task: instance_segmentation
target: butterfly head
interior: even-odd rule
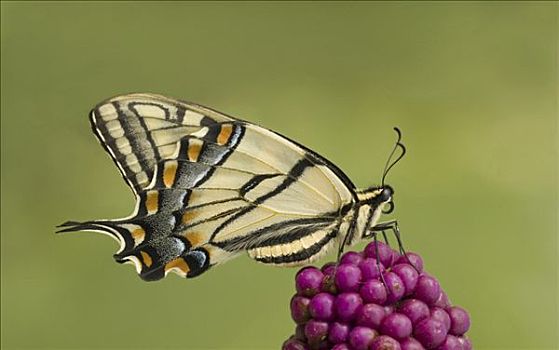
[[[392,212],[394,208],[394,204],[393,200],[394,190],[391,186],[384,184],[386,185],[372,187],[362,190],[357,194],[361,204],[369,205],[373,211],[378,212],[378,214],[382,213],[387,214]]]
[[[394,191],[392,187],[388,185],[384,185],[381,192],[379,196],[379,206],[381,207],[382,213],[387,214],[391,213],[394,209],[394,205],[393,198]]]

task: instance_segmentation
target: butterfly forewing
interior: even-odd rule
[[[112,98],[100,104],[93,109],[90,115],[93,129],[99,139],[114,160],[126,180],[136,193],[145,189],[150,182],[153,175],[154,168],[158,161],[170,158],[177,151],[177,141],[187,135],[197,132],[205,126],[211,125],[232,119],[221,114],[212,113],[200,106],[166,98],[162,96],[146,94],[132,94]]]

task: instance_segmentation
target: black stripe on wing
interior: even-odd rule
[[[163,161],[158,164],[158,172],[154,188],[170,188],[174,187],[185,188],[193,188],[199,186],[209,179],[215,170],[215,166],[223,164],[229,156],[233,153],[236,146],[242,139],[244,132],[244,127],[230,123],[215,124],[207,129],[205,135],[201,137],[189,136],[183,137],[179,142],[179,150],[173,160],[167,160]]]
[[[227,240],[211,243],[225,250],[232,251],[289,243],[304,237],[315,231],[326,228],[336,220],[337,213],[332,213],[319,217],[301,218],[277,223],[255,230],[245,235],[232,238]]]
[[[306,158],[301,158],[292,168],[289,172],[287,177],[273,190],[259,197],[252,202],[253,206],[247,207],[240,211],[236,214],[232,216],[224,222],[212,233],[211,240],[215,238],[217,234],[230,224],[242,216],[246,214],[255,209],[255,207],[263,203],[267,200],[282,192],[283,190],[287,189],[290,185],[296,181],[298,177],[302,175],[306,168],[314,165]]]
[[[137,184],[128,176],[127,172],[118,159],[118,158],[113,149],[116,150],[115,140],[111,138],[106,138],[108,131],[105,124],[101,124],[97,125],[95,118],[100,115],[98,108],[94,108],[89,114],[90,126],[94,134],[104,149],[109,155],[121,174],[121,175],[125,181],[136,194],[137,192]]]
[[[149,180],[153,175],[153,168],[156,159],[155,146],[149,134],[147,127],[141,118],[130,118],[125,113],[118,102],[113,102],[112,104],[117,111],[118,115],[118,120],[131,147],[133,155],[135,156],[143,172]],[[139,172],[133,172],[128,164],[122,164],[126,172],[126,176],[134,183],[134,186],[137,192],[141,189],[139,184],[138,177]],[[116,140],[112,142],[116,147]]]
[[[114,161],[122,175],[136,194],[142,191],[151,183],[156,164],[163,159],[171,159],[177,144],[181,138],[204,129],[208,129],[205,138],[209,142],[218,143],[222,140],[224,147],[230,147],[232,142],[238,140],[243,132],[243,127],[239,125],[233,127],[226,116],[219,122],[198,111],[180,103],[160,96],[150,95],[127,95],[113,98],[97,105],[90,113],[90,122],[95,135]],[[205,153],[211,157],[211,150]],[[226,160],[227,153],[221,160]]]
[[[165,116],[165,120],[170,120],[170,113],[169,109],[159,104],[154,103],[138,102],[132,102],[128,104],[128,109],[134,113],[137,119],[139,124],[146,134],[146,138],[150,145],[155,159],[160,159],[161,157],[157,146],[147,125],[146,124],[144,118],[140,114],[136,108],[136,106],[141,105],[148,105],[154,107],[159,108],[164,111]],[[144,152],[149,151],[147,148]],[[135,152],[135,154],[139,154],[139,152]],[[152,178],[149,175],[148,178]]]
[[[314,151],[294,140],[282,134],[272,130],[270,131],[283,138],[291,142],[296,145],[302,149],[306,152],[306,156],[315,164],[320,164],[324,165],[330,169],[344,184],[351,193],[354,199],[357,200],[356,187],[347,175],[336,165],[332,162],[327,159]]]

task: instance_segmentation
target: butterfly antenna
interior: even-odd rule
[[[385,186],[385,179],[388,173],[392,167],[402,159],[406,152],[406,150],[405,146],[401,143],[402,135],[401,131],[396,127],[394,127],[395,132],[396,130],[397,136],[397,140],[387,160],[384,168],[383,173],[381,184],[383,184],[380,186]],[[391,164],[391,160],[395,153],[397,149],[401,149],[401,153]]]

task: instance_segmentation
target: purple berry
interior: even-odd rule
[[[285,341],[282,346],[282,350],[308,350],[308,347],[302,342],[292,337]]]
[[[471,325],[468,313],[460,307],[453,307],[447,295],[442,289],[436,278],[423,271],[423,259],[416,253],[399,254],[384,242],[369,242],[362,252],[346,252],[338,262],[324,264],[321,269],[310,267],[303,268],[296,275],[297,294],[292,297],[290,306],[291,316],[296,324],[295,334],[283,343],[282,350],[458,350],[472,350],[472,344],[465,334]]]
[[[313,297],[310,301],[308,308],[310,314],[314,319],[322,321],[328,321],[334,319],[334,302],[335,298],[333,295],[326,293],[319,293]]]
[[[458,336],[462,335],[467,332],[470,326],[470,319],[468,313],[463,309],[459,307],[455,306],[447,309],[451,321],[451,325],[449,331],[450,334]]]
[[[458,338],[459,342],[462,344],[463,350],[472,350],[472,344],[468,337],[464,336],[462,336]]]
[[[416,287],[418,281],[419,275],[415,269],[411,265],[407,264],[399,264],[392,267],[391,271],[398,275],[403,282],[405,287],[405,291],[404,295],[411,295],[414,291]]]
[[[385,335],[382,335],[373,340],[373,342],[370,348],[372,350],[401,350],[401,348],[400,344],[396,340],[389,336]]]
[[[359,309],[357,313],[356,324],[360,326],[368,327],[374,329],[378,329],[380,326],[382,321],[386,315],[384,308],[382,306],[375,304],[365,304]]]
[[[337,265],[336,263],[330,262],[322,266],[321,270],[324,275],[333,275],[335,272]]]
[[[349,342],[354,350],[368,350],[369,346],[370,346],[374,339],[378,334],[376,331],[366,327],[358,326],[353,328],[350,332],[349,337]]]
[[[385,315],[389,315],[393,313],[395,310],[395,309],[394,305],[386,305],[385,307],[384,305]]]
[[[337,344],[333,346],[331,350],[350,350],[349,346],[346,344]]]
[[[345,342],[348,338],[349,333],[350,331],[350,327],[346,324],[338,322],[335,322],[331,324],[330,323],[329,330],[328,340],[332,343],[336,344]]]
[[[362,277],[364,281],[375,279],[380,277],[381,273],[385,271],[385,267],[382,264],[378,263],[376,259],[372,258],[367,258],[362,260],[358,265],[362,273]]]
[[[413,296],[418,299],[423,301],[429,305],[434,304],[438,299],[440,295],[441,291],[440,286],[437,280],[431,276],[425,275],[421,275],[418,280]]]
[[[361,287],[360,290],[360,294],[364,302],[369,303],[383,304],[387,298],[387,294],[386,289],[383,283],[376,279],[366,281]]]
[[[361,271],[357,266],[348,264],[339,265],[335,275],[335,281],[336,285],[341,292],[355,292],[359,290],[361,279]]]
[[[348,264],[357,265],[364,259],[362,254],[357,252],[351,251],[350,251],[343,254],[340,260],[340,264]]]
[[[290,306],[292,319],[298,324],[302,324],[306,322],[310,319],[310,315],[309,310],[310,299],[299,295],[294,295],[291,300]]]
[[[296,276],[296,289],[299,294],[304,296],[311,297],[318,293],[320,290],[321,283],[324,276],[322,272],[318,269],[314,267],[307,267],[299,271]]]
[[[326,322],[314,320],[310,320],[305,326],[305,335],[307,339],[309,344],[317,344],[327,338],[328,332],[328,323]]]
[[[416,269],[418,273],[422,273],[423,271],[423,261],[421,257],[417,254],[415,253],[409,252],[405,254],[407,255],[403,255],[398,258],[396,262],[398,264],[402,263],[403,264],[409,264],[416,268]]]
[[[436,347],[443,343],[447,335],[447,331],[443,323],[437,320],[430,318],[426,318],[417,324],[414,330],[414,337],[426,348],[431,349]]]
[[[430,314],[431,318],[438,320],[444,324],[447,331],[447,333],[450,329],[451,324],[451,320],[449,314],[444,309],[437,307],[432,307],[430,311]]]
[[[398,275],[393,272],[389,272],[384,275],[384,279],[387,285],[388,292],[387,299],[387,303],[393,303],[401,299],[405,292],[405,287],[403,282]]]
[[[463,350],[463,346],[459,339],[456,337],[452,335],[447,335],[443,343],[436,348],[438,350]]]
[[[403,339],[409,337],[412,333],[412,323],[410,319],[406,316],[400,313],[393,313],[384,318],[381,324],[381,333],[389,336],[396,339]]]
[[[433,305],[441,308],[445,309],[451,306],[451,303],[446,293],[445,293],[442,289],[438,299],[437,300]]]
[[[388,245],[382,242],[378,241],[373,241],[368,244],[364,249],[364,253],[366,257],[373,258],[376,260],[377,256],[377,249],[378,251],[378,259],[386,269],[391,266],[394,258],[393,251]]]
[[[400,341],[401,350],[425,350],[425,349],[421,343],[415,339],[411,337],[410,337]]]
[[[363,303],[361,296],[357,293],[351,292],[347,292],[341,294],[337,296],[335,300],[334,305],[335,312],[339,320],[347,322],[353,320],[356,316],[357,311]]]
[[[423,302],[419,300],[415,299],[406,299],[399,307],[399,312],[407,316],[411,321],[414,326],[421,320],[426,318],[430,316],[430,311],[428,306]]]

